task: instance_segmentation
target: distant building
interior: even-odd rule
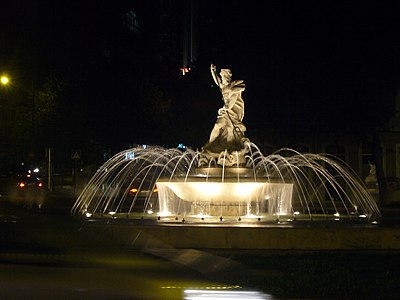
[[[197,37],[198,33],[197,26],[197,2],[194,0],[190,0],[188,1],[184,1],[183,6],[184,4],[183,17],[183,22],[182,46],[181,67],[181,71],[183,75],[189,72],[190,70],[195,64],[197,60],[197,54],[198,50],[197,46]]]

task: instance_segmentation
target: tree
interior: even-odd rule
[[[33,125],[35,134],[40,142],[48,144],[52,141],[56,132],[55,128],[58,126],[58,122],[60,118],[59,103],[59,99],[64,88],[64,81],[54,75],[47,77],[41,86],[34,90],[33,113],[34,120]]]

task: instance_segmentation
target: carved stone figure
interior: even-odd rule
[[[369,162],[370,169],[369,174],[365,179],[365,183],[367,187],[367,189],[372,190],[376,190],[378,186],[378,184],[376,172],[376,165]]]
[[[199,163],[201,165],[206,165],[212,159],[216,159],[218,164],[228,166],[232,166],[245,163],[245,155],[247,151],[245,144],[250,141],[245,137],[246,126],[243,124],[244,110],[244,102],[242,98],[242,93],[245,89],[245,85],[243,80],[232,81],[232,72],[228,69],[221,69],[219,77],[215,65],[211,64],[210,68],[212,76],[222,95],[223,105],[218,111],[217,120],[211,132],[209,140],[203,147]]]

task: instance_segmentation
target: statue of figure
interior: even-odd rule
[[[219,110],[216,122],[211,132],[208,143],[203,146],[203,150],[199,164],[204,166],[211,158],[216,158],[218,164],[229,166],[237,164],[245,163],[244,154],[248,151],[244,144],[250,141],[244,135],[246,128],[242,121],[244,116],[244,102],[242,98],[242,93],[245,89],[245,85],[243,80],[232,81],[232,72],[228,69],[221,69],[219,77],[215,65],[211,64],[211,74],[222,95],[223,105]]]
[[[369,175],[365,178],[365,183],[368,189],[372,191],[376,190],[378,186],[378,184],[376,172],[376,165],[372,163],[368,162],[370,167]]]

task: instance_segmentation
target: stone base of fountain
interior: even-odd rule
[[[208,177],[215,178],[213,177],[222,178],[232,178],[236,179],[239,177],[240,179],[245,178],[254,178],[254,171],[252,168],[242,167],[224,167],[226,168],[218,167],[199,167],[195,169],[195,173],[197,177]]]
[[[208,249],[253,250],[257,251],[264,250],[283,250],[332,251],[343,250],[364,251],[368,250],[377,251],[387,250],[391,251],[400,250],[400,228],[392,227],[355,224],[351,222],[345,223],[336,221],[320,223],[309,223],[305,226],[300,224],[286,224],[267,225],[263,224],[247,226],[243,224],[231,224],[228,229],[226,223],[207,225],[180,223],[153,226],[147,225],[121,223],[117,222],[91,222],[81,230],[90,238],[102,236],[96,240],[106,243],[117,244],[126,247],[152,249],[158,248],[167,249]]]

